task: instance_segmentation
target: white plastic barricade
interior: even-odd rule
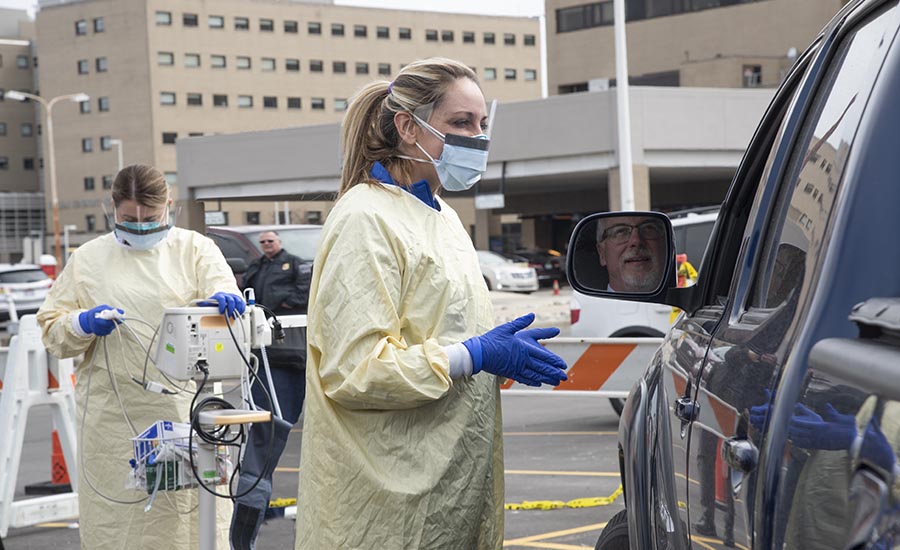
[[[76,492],[13,501],[29,410],[36,406],[47,406],[51,408],[54,425],[59,432],[59,439],[69,472],[73,490],[77,491],[75,405],[73,363],[71,359],[57,360],[48,354],[41,341],[41,332],[34,315],[26,315],[20,321],[18,334],[12,338],[8,348],[0,348],[0,379],[2,383],[0,394],[0,537],[5,537],[9,527],[24,527],[43,522],[62,520],[79,516]]]
[[[552,395],[563,392],[567,395],[588,395],[605,398],[626,398],[632,387],[642,374],[663,342],[663,338],[565,338],[559,337],[542,342],[546,348],[560,356],[569,367],[567,371],[568,379],[555,387],[551,386],[532,387],[508,380],[500,387],[505,394]]]

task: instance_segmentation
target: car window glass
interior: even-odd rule
[[[866,99],[868,79],[864,78],[883,57],[872,54],[883,44],[889,21],[887,17],[877,17],[845,38],[820,86],[787,171],[787,179],[775,208],[775,220],[763,246],[763,262],[755,279],[750,306],[758,308],[776,308],[790,299],[810,276],[822,245],[828,220]]]
[[[210,233],[209,235],[219,247],[226,258],[241,258],[248,262],[254,258],[248,256],[249,250],[242,246],[235,238],[215,233]]]
[[[21,283],[30,283],[42,281],[48,279],[48,277],[42,270],[36,269],[30,270],[19,270],[0,273],[0,283],[12,284]]]
[[[281,241],[282,248],[291,254],[305,260],[311,261],[315,259],[316,254],[321,234],[321,229],[317,227],[312,228],[278,229],[278,235]],[[261,232],[249,232],[246,236],[260,251],[258,242]]]
[[[683,236],[680,241],[676,236],[676,254],[687,254],[687,259],[695,268],[699,269],[700,264],[707,246],[715,222],[711,221],[707,222],[687,225],[680,228],[684,230]]]

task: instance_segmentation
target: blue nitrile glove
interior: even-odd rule
[[[207,304],[214,301],[218,306],[219,313],[225,314],[229,317],[237,317],[244,313],[246,306],[243,298],[238,295],[222,292],[218,292],[209,298],[209,302],[201,302],[201,304]]]
[[[838,413],[829,402],[825,404],[822,417],[802,404],[796,403],[788,429],[788,436],[798,446],[811,449],[834,450],[845,450],[849,449],[857,434],[855,416]]]
[[[763,404],[757,405],[749,408],[749,424],[759,432],[763,430],[765,421],[771,409],[772,395],[768,389],[764,389],[766,400]]]
[[[887,471],[893,473],[895,469],[896,458],[892,447],[881,430],[878,418],[873,416],[865,432],[865,437],[863,438],[859,454],[859,458]]]
[[[482,335],[474,337],[463,342],[473,359],[473,375],[482,370],[500,376],[506,377],[530,386],[539,386],[543,383],[556,386],[562,380],[568,379],[565,373],[566,365],[562,359],[539,344],[537,340],[555,337],[560,331],[556,328],[544,328],[525,330],[534,320],[534,314],[530,313],[506,324],[501,325]]]
[[[106,305],[99,305],[91,309],[80,313],[78,319],[80,327],[84,332],[98,336],[107,336],[116,328],[118,321],[113,319],[107,319],[96,316],[104,311],[113,311],[124,316],[124,311],[120,309],[116,309]]]

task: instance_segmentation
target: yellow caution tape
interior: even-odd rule
[[[297,498],[278,498],[269,501],[269,508],[283,508],[288,506],[297,505]]]
[[[595,497],[575,499],[567,502],[546,500],[542,501],[524,501],[520,503],[508,503],[504,506],[506,510],[548,510],[566,508],[582,508],[604,506],[611,504],[622,494],[623,490],[621,484],[612,494],[606,497]]]

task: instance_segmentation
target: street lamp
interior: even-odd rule
[[[122,170],[123,166],[123,145],[122,140],[118,139],[110,139],[109,141],[110,145],[115,145],[117,148],[117,172]]]
[[[65,260],[67,264],[70,250],[69,243],[69,231],[73,231],[77,230],[77,226],[68,224],[63,227],[64,233],[64,238]]]
[[[52,123],[52,108],[58,101],[67,100],[74,102],[88,101],[90,97],[84,93],[77,93],[58,96],[48,100],[33,94],[14,90],[10,90],[5,93],[5,97],[11,100],[23,101],[30,99],[42,105],[46,113],[46,128],[48,144],[47,158],[48,162],[48,169],[50,178],[51,198],[54,226],[55,255],[58,267],[62,265],[61,256],[58,195],[54,156],[53,130]]]

